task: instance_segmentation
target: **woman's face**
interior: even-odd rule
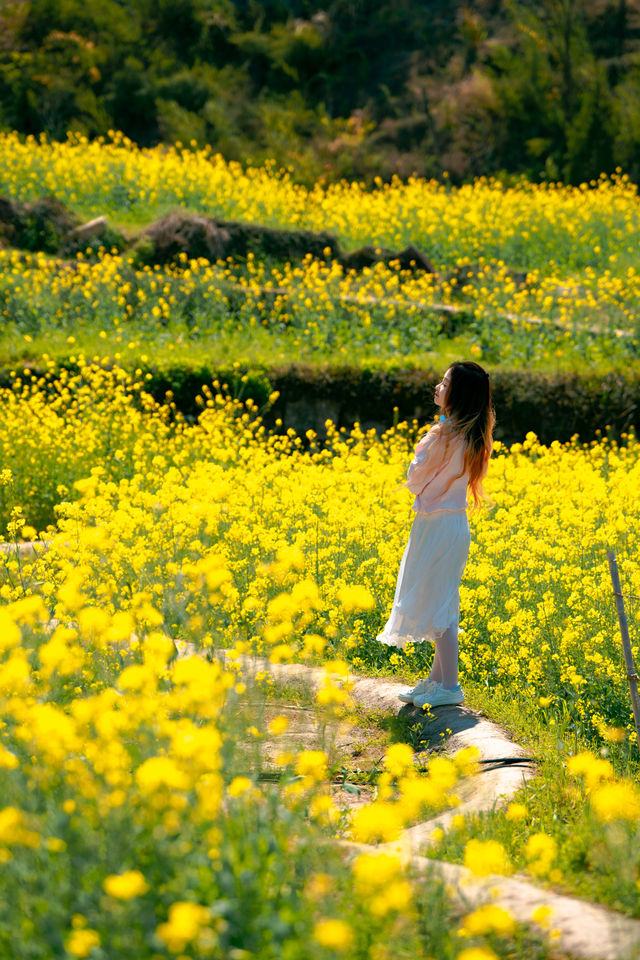
[[[446,409],[447,399],[451,378],[450,370],[447,370],[439,383],[435,386],[434,398],[435,404],[442,409]]]

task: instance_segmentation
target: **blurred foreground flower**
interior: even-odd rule
[[[336,919],[327,918],[319,921],[314,925],[313,935],[314,939],[321,945],[329,949],[341,951],[348,949],[351,945],[353,941],[353,932],[351,927],[343,921]]]
[[[503,935],[511,935],[515,929],[515,921],[512,915],[505,909],[495,904],[485,904],[464,918],[459,931],[459,935],[467,937],[480,936],[490,933],[495,933]]]
[[[103,887],[108,895],[117,899],[126,900],[132,899],[144,894],[149,890],[149,886],[141,872],[136,870],[130,870],[122,873],[108,876],[103,882]]]
[[[510,872],[511,867],[504,848],[498,841],[480,841],[472,838],[467,844],[464,853],[464,865],[476,876],[487,876],[493,874],[506,874]]]

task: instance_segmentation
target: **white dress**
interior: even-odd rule
[[[457,626],[459,614],[459,586],[467,560],[470,542],[470,532],[466,509],[466,494],[468,479],[464,461],[465,444],[461,437],[442,426],[435,426],[419,443],[408,473],[407,486],[416,495],[413,509],[416,514],[400,567],[392,610],[387,623],[377,638],[382,643],[401,648],[410,643],[433,641],[449,627]]]
[[[459,614],[459,586],[467,559],[470,541],[470,531],[466,512],[438,511],[416,515],[400,567],[392,610],[387,624],[377,638],[382,643],[402,648],[408,643],[432,641],[449,627],[457,625]]]

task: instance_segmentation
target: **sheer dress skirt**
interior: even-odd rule
[[[387,624],[377,638],[382,643],[401,648],[411,642],[433,641],[449,627],[457,623],[459,615],[459,586],[468,556],[470,541],[470,531],[466,511],[440,511],[427,514],[416,514],[400,567],[393,605]]]

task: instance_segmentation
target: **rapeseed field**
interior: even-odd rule
[[[9,357],[33,356],[46,349],[61,356],[74,343],[87,354],[98,351],[101,337],[134,369],[142,355],[186,355],[195,348],[217,359],[231,354],[239,361],[310,359],[423,362],[443,349],[443,336],[455,339],[451,347],[485,361],[550,369],[580,369],[585,363],[608,368],[637,361],[640,279],[636,259],[640,222],[637,189],[622,173],[577,187],[519,181],[509,185],[483,178],[460,188],[418,179],[380,183],[371,191],[354,182],[305,189],[271,167],[245,169],[205,150],[168,148],[140,149],[116,133],[109,143],[75,136],[62,144],[0,134],[0,193],[24,201],[50,192],[85,218],[103,214],[130,233],[177,207],[266,225],[332,231],[345,251],[366,245],[398,251],[411,242],[431,258],[436,274],[415,274],[382,264],[358,274],[331,262],[306,261],[302,264],[222,263],[186,259],[168,268],[142,268],[133,255],[100,248],[70,262],[0,250],[0,306],[4,320],[1,344]],[[459,310],[454,326],[448,320],[450,308]]]
[[[253,405],[228,398],[215,386],[202,392],[200,421],[188,424],[168,403],[156,405],[135,377],[80,358],[77,374],[25,376],[1,394],[2,506],[6,539],[36,541],[34,558],[15,549],[4,556],[2,587],[2,741],[4,902],[0,934],[19,956],[45,956],[53,949],[71,956],[129,956],[132,942],[139,956],[222,956],[249,935],[257,956],[360,955],[401,927],[406,957],[419,946],[444,956],[507,956],[517,939],[535,957],[548,949],[507,917],[470,913],[461,928],[473,947],[448,929],[420,931],[419,912],[444,894],[406,874],[401,861],[359,858],[347,869],[333,844],[335,836],[373,844],[395,839],[403,826],[455,802],[456,781],[474,764],[472,755],[430,762],[427,776],[417,774],[409,745],[390,746],[377,780],[378,797],[349,816],[335,807],[327,787],[328,759],[323,751],[282,752],[280,785],[266,787],[237,744],[266,735],[257,724],[256,695],[265,697],[263,677],[243,678],[236,665],[245,653],[324,665],[327,677],[316,698],[329,723],[349,713],[348,671],[416,676],[428,663],[429,651],[389,652],[373,640],[387,614],[411,517],[411,497],[401,484],[419,424],[402,424],[382,436],[328,429],[327,440],[266,432]],[[640,795],[630,779],[636,745],[604,551],[616,549],[627,593],[638,594],[638,448],[636,439],[541,446],[532,434],[521,444],[496,450],[486,488],[492,503],[472,517],[473,547],[463,583],[461,664],[464,687],[517,703],[541,736],[556,743],[556,795],[527,792],[491,820],[457,819],[435,848],[478,873],[526,870],[535,879],[581,891],[577,859],[592,847],[601,851],[590,880],[590,896],[616,902],[632,915],[640,910],[637,878]],[[176,642],[195,644],[199,655],[176,659]],[[257,901],[271,897],[268,924]],[[283,718],[272,723],[271,735],[287,728]],[[34,883],[42,906],[33,912]],[[31,954],[34,937],[47,946]]]
[[[206,151],[160,148],[142,151],[118,134],[106,143],[75,136],[61,144],[0,135],[0,192],[21,200],[52,192],[86,218],[104,213],[128,231],[179,205],[217,216],[334,231],[343,246],[416,244],[432,258],[438,273],[417,275],[384,265],[359,273],[309,259],[297,264],[188,260],[153,269],[116,250],[89,250],[71,260],[0,249],[1,341],[12,372],[0,395],[0,589],[0,954],[20,960],[166,958],[439,958],[459,960],[558,956],[552,918],[540,907],[533,933],[495,903],[474,910],[457,907],[437,880],[419,877],[381,843],[395,842],[403,828],[457,803],[458,781],[475,770],[473,754],[431,758],[426,771],[417,768],[412,745],[394,742],[368,774],[376,796],[349,813],[333,800],[330,749],[280,750],[274,769],[266,769],[260,749],[287,732],[287,716],[266,720],[265,704],[279,702],[266,673],[243,671],[244,655],[258,654],[274,663],[302,662],[325,671],[312,708],[327,730],[355,714],[348,687],[351,672],[413,680],[429,668],[431,649],[390,650],[374,641],[388,614],[412,517],[411,496],[402,485],[414,444],[430,424],[402,423],[382,435],[326,424],[326,436],[264,427],[255,403],[232,397],[224,383],[203,384],[197,421],[181,417],[170,394],[160,404],[147,393],[150,361],[162,356],[380,359],[437,357],[442,340],[478,359],[556,369],[634,363],[637,351],[637,189],[622,174],[578,188],[481,180],[461,189],[422,181],[299,187],[285,171],[244,169]],[[538,775],[504,808],[477,817],[454,816],[450,828],[432,835],[432,855],[464,864],[476,875],[513,872],[640,917],[640,798],[636,739],[605,554],[616,550],[628,603],[634,655],[638,659],[640,449],[636,435],[544,446],[531,433],[509,448],[497,443],[486,484],[487,504],[471,516],[472,547],[461,590],[461,676],[469,702],[506,723],[538,763]],[[443,306],[464,311],[463,333],[446,333]]]
[[[246,405],[205,388],[200,398],[202,412],[197,423],[186,423],[169,404],[157,405],[144,391],[144,384],[120,370],[91,363],[75,374],[24,377],[2,392],[2,462],[14,464],[3,476],[4,529],[16,530],[16,503],[24,512],[19,522],[40,532],[55,519],[58,527],[44,561],[47,580],[39,589],[47,594],[63,581],[70,534],[78,527],[92,529],[85,546],[74,544],[74,577],[80,582],[100,582],[102,603],[122,604],[123,576],[128,594],[146,590],[163,601],[165,579],[215,553],[227,573],[229,596],[208,620],[189,590],[168,600],[162,623],[180,639],[216,648],[232,637],[249,645],[266,631],[288,648],[282,657],[300,653],[307,629],[324,634],[331,654],[347,655],[356,667],[374,657],[398,667],[404,656],[369,642],[385,621],[412,513],[403,478],[419,426],[403,423],[380,438],[373,432],[337,430],[330,423],[322,445],[314,434],[267,433],[250,400]],[[617,551],[629,594],[640,594],[637,523],[640,481],[637,440],[541,445],[533,434],[508,449],[497,443],[487,484],[488,507],[472,516],[473,540],[462,592],[463,668],[486,686],[517,681],[549,701],[548,709],[568,709],[595,739],[613,725],[633,733],[611,613],[607,549]],[[270,624],[269,604],[275,601],[273,568],[282,550],[292,565],[283,582],[295,585],[296,595],[285,604],[286,592],[278,591],[277,628]],[[343,592],[357,586],[362,592],[362,611],[345,615]],[[108,546],[109,566],[104,567],[97,536]],[[8,583],[1,589],[7,600],[15,598]],[[338,630],[344,638],[334,645],[330,634]],[[296,630],[296,615],[304,620],[304,630]]]
[[[535,185],[521,180],[508,187],[496,180],[481,179],[459,188],[416,178],[379,184],[372,192],[359,183],[319,184],[310,191],[293,182],[288,172],[267,167],[243,169],[238,163],[228,163],[208,148],[199,151],[164,145],[143,151],[117,132],[109,142],[71,135],[64,144],[30,137],[23,141],[14,133],[0,136],[0,192],[25,201],[49,192],[87,217],[104,214],[125,222],[146,222],[169,207],[182,205],[217,217],[335,232],[347,250],[367,243],[397,249],[412,241],[440,265],[461,256],[476,262],[480,254],[526,268],[536,265],[551,273],[557,264],[574,270],[589,266],[605,269],[624,255],[634,256],[639,221],[636,188],[623,173],[574,188],[554,183]]]

